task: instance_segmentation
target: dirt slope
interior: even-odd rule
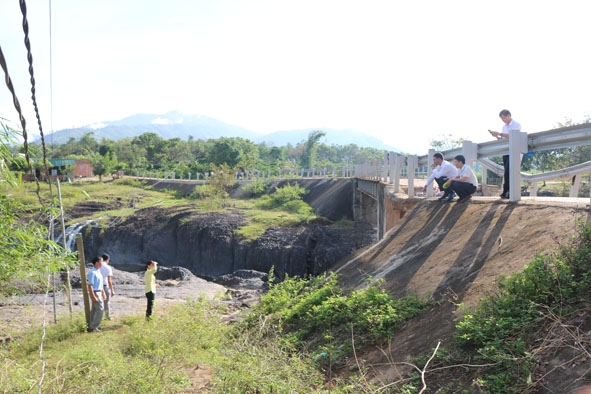
[[[590,200],[548,203],[538,199],[513,203],[491,198],[480,197],[467,204],[444,203],[434,199],[416,199],[416,206],[405,214],[399,225],[388,232],[382,241],[360,252],[353,258],[342,262],[334,268],[346,288],[364,287],[368,276],[385,279],[388,290],[396,296],[412,293],[442,301],[437,307],[407,324],[385,353],[378,351],[362,355],[369,364],[387,363],[389,365],[374,368],[379,380],[385,382],[397,380],[403,371],[393,367],[392,362],[408,362],[415,356],[430,354],[440,339],[443,347],[450,343],[459,302],[469,306],[475,305],[484,293],[499,276],[518,272],[539,253],[553,249],[574,235],[576,218],[587,215],[585,208]]]

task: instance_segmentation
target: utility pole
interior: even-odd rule
[[[76,235],[76,241],[79,258],[82,291],[84,303],[85,316],[87,324],[89,324],[90,316],[90,297],[88,293],[88,286],[86,286],[86,272],[84,250],[82,235],[80,233]]]

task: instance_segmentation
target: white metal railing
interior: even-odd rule
[[[241,172],[234,172],[233,177],[237,180],[245,180],[286,179],[323,178],[351,178],[355,177],[355,167],[351,165],[342,167],[302,169],[281,169],[277,171],[270,171],[253,170]],[[210,172],[202,173],[196,173],[176,171],[150,170],[135,170],[135,178],[161,179],[164,180],[207,181],[212,174]]]
[[[474,143],[470,141],[463,141],[462,147],[442,152],[445,158],[449,159],[461,154],[466,158],[466,163],[471,164],[477,162],[494,173],[501,176],[505,173],[503,167],[491,161],[489,157],[510,154],[510,201],[518,201],[521,196],[521,181],[527,182],[532,185],[530,195],[535,196],[537,192],[537,182],[569,176],[573,177],[571,184],[570,197],[577,197],[582,174],[591,171],[591,161],[567,168],[539,174],[528,174],[520,172],[521,156],[526,153],[585,145],[591,145],[591,123],[584,124],[529,134],[517,131],[511,131],[509,140],[502,140],[479,143]],[[408,181],[408,197],[414,197],[414,181],[416,177],[416,169],[423,166],[428,166],[430,175],[431,171],[430,165],[435,151],[431,149],[427,155],[419,156],[410,155],[406,156],[393,152],[384,153],[384,159],[355,166],[355,173],[357,177],[385,182],[393,184],[395,193],[399,192],[402,169],[406,169],[406,177]],[[483,183],[486,184],[486,171],[483,171]],[[432,195],[433,190],[429,189],[428,196]]]

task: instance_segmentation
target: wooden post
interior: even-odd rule
[[[62,240],[63,248],[67,250],[67,243],[65,231],[65,225],[63,205],[62,199],[61,188],[59,177],[56,178],[56,182],[58,194],[58,198],[60,205],[60,214],[62,233]],[[71,289],[72,291],[71,284],[69,268],[66,268],[66,279],[65,290],[68,301],[70,316],[72,316],[73,311]],[[68,249],[68,253],[70,252]]]
[[[86,284],[86,274],[84,250],[82,235],[80,233],[76,235],[76,241],[77,249],[79,257],[80,270],[82,290],[83,297],[84,303],[85,317],[88,325],[90,321],[90,297],[88,293],[88,287]]]

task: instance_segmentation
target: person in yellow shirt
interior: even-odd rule
[[[146,264],[146,271],[144,276],[145,284],[145,292],[147,300],[146,320],[150,320],[153,311],[153,307],[156,291],[157,284],[155,275],[157,271],[157,267],[158,263],[152,260],[148,260]]]

